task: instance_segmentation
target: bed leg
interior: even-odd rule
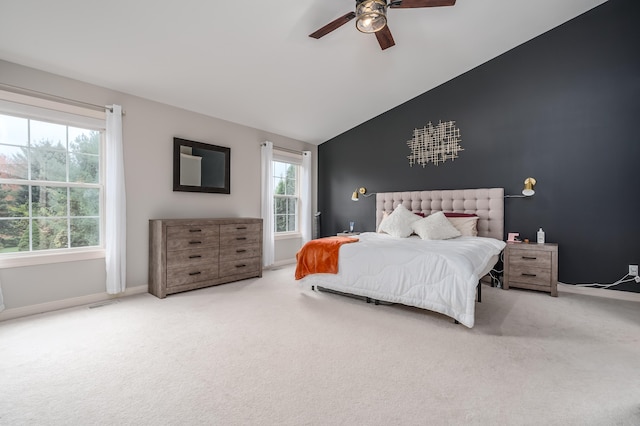
[[[454,319],[454,323],[456,324],[460,324],[459,321]]]
[[[379,305],[379,300],[375,299],[374,300],[375,305]]]
[[[481,292],[482,286],[481,288],[482,283],[480,282],[479,281],[477,288],[477,295],[478,303],[481,303]]]
[[[371,301],[372,300],[368,297],[366,297],[366,303],[370,303]]]

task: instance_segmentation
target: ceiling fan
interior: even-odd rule
[[[382,50],[384,50],[395,45],[395,42],[387,24],[386,12],[388,8],[419,8],[430,7],[451,6],[455,5],[456,0],[389,0],[356,0],[356,11],[348,13],[338,18],[308,36],[318,39],[333,31],[355,18],[357,18],[356,27],[359,31],[366,33],[374,33]]]

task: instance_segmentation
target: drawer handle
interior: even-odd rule
[[[236,250],[236,253],[243,253],[247,251],[246,249],[240,249]]]
[[[524,273],[522,273],[522,276],[534,277],[538,276],[536,274]]]
[[[192,259],[196,258],[200,258],[203,256],[199,255],[190,255],[189,258]]]
[[[200,241],[190,241],[189,244],[202,244],[202,242]]]
[[[538,257],[522,256],[522,259],[531,260],[536,260],[537,258]]]
[[[245,226],[240,226],[235,228],[238,230],[244,230],[248,228]]]
[[[241,264],[239,265],[235,265],[236,268],[242,268],[248,266],[245,264]]]
[[[244,237],[237,237],[236,240],[245,240],[248,238]]]
[[[202,230],[200,229],[189,229],[189,232],[202,232]]]
[[[190,272],[189,275],[192,276],[198,275],[202,273],[199,271],[197,272]]]

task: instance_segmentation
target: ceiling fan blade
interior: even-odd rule
[[[383,29],[375,32],[376,37],[382,50],[384,50],[395,45],[393,37],[387,24]]]
[[[322,37],[340,27],[356,17],[355,12],[350,12],[338,18],[309,35],[309,37],[313,38],[318,39]]]
[[[389,7],[394,8],[416,8],[431,7],[448,6],[452,6],[456,4],[456,0],[399,0],[395,1],[391,0]]]

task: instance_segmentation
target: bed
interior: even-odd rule
[[[470,328],[474,326],[476,295],[480,279],[488,273],[496,263],[504,247],[504,188],[499,188],[376,193],[376,229],[389,230],[390,215],[411,215],[413,234],[407,237],[398,235],[394,229],[391,233],[371,232],[360,233],[357,243],[340,245],[337,261],[337,273],[310,273],[299,280],[307,288],[321,288],[370,299],[407,305],[442,313]],[[444,239],[423,239],[422,225],[436,218],[440,219],[445,216],[475,217],[476,237],[461,228],[463,235]],[[429,231],[432,237],[441,231]],[[419,214],[424,220],[413,218]]]

